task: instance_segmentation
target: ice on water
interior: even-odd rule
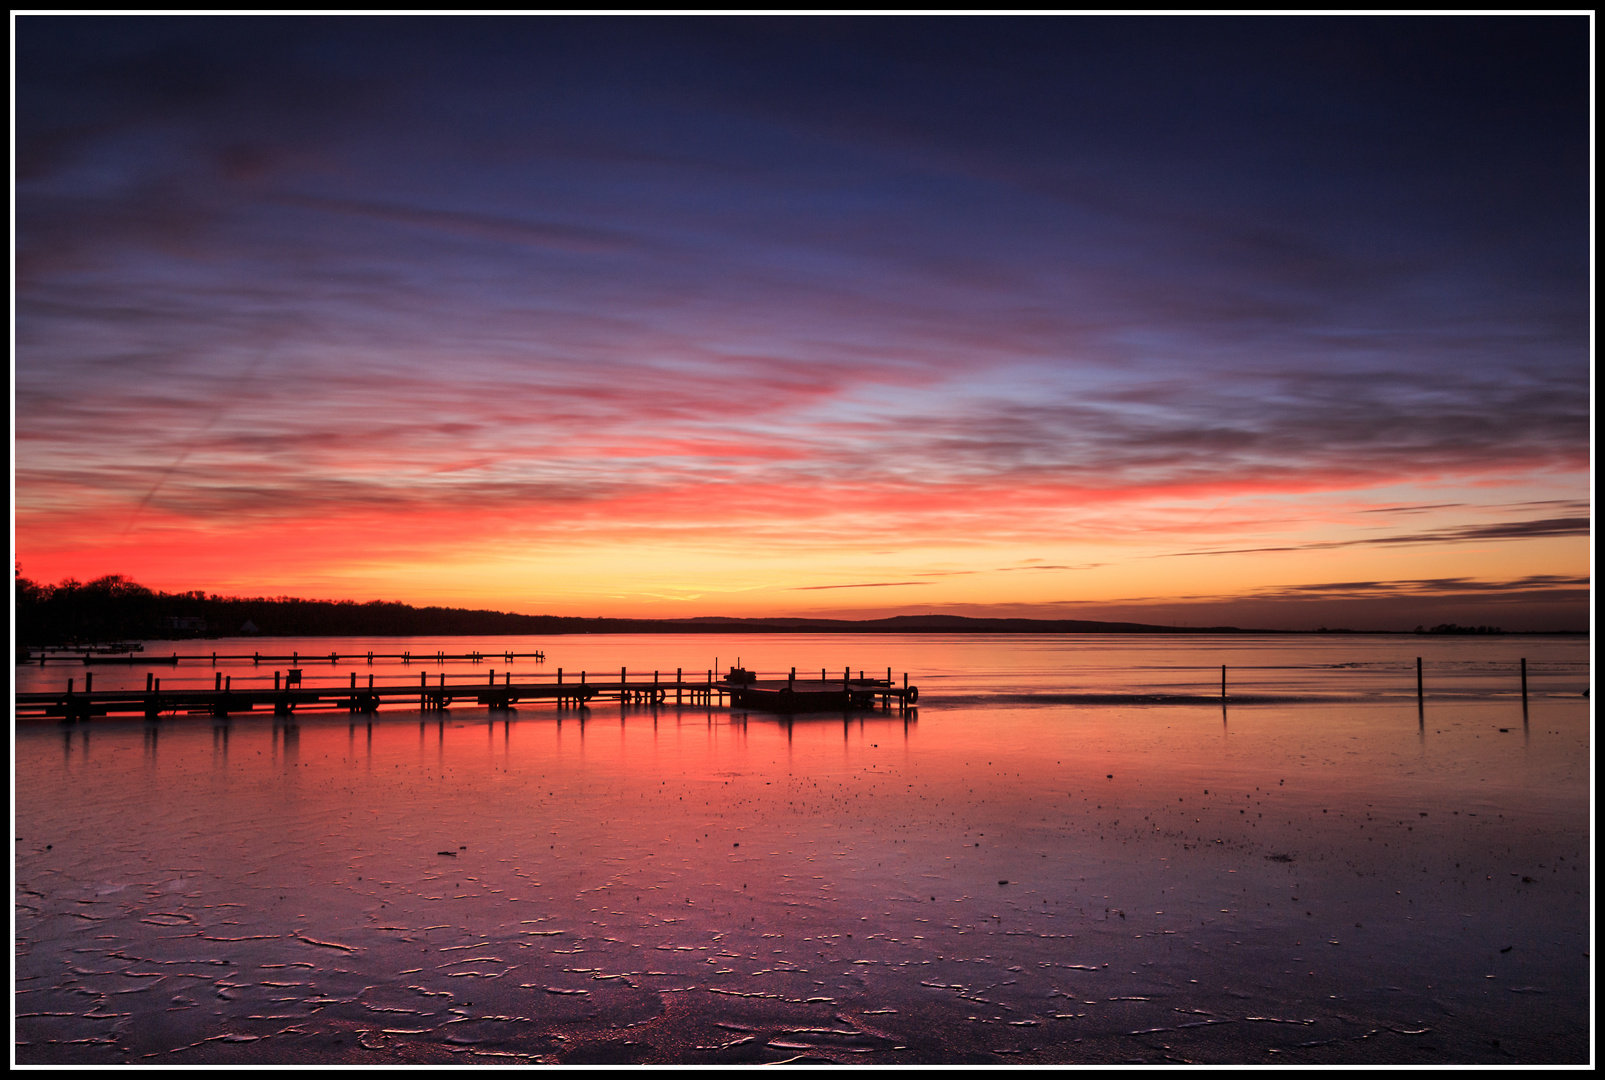
[[[1442,695],[1415,709],[1413,639],[1200,644],[1196,639],[778,639],[741,640],[748,667],[839,666],[850,647],[869,669],[909,670],[923,688],[920,711],[784,718],[717,708],[602,704],[589,709],[237,716],[26,726],[16,741],[17,1061],[99,1063],[556,1061],[1579,1061],[1587,1058],[1590,846],[1586,641],[1473,642],[1439,658]],[[1124,668],[1152,686],[1202,681],[1223,662],[1306,703],[1233,707],[1032,704],[1029,694],[1117,684]],[[564,666],[651,668],[739,647],[724,635],[702,639],[586,639]],[[1505,684],[1523,648],[1537,677],[1527,714]],[[542,641],[555,668],[569,643]]]

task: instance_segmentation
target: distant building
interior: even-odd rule
[[[201,617],[175,617],[171,616],[163,619],[163,629],[193,632],[205,632],[207,628],[206,620]]]
[[[243,635],[254,635],[260,632],[258,627],[252,621],[248,620],[240,626],[239,633]]]

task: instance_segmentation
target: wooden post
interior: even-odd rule
[[[93,672],[86,672],[85,687],[85,693],[87,694],[92,692],[92,686]]]
[[[557,685],[561,686],[563,681],[563,669],[560,667],[557,672]]]
[[[790,669],[790,673],[788,677],[788,691],[794,690],[796,671],[794,666]]]
[[[1422,664],[1422,658],[1418,656],[1416,660],[1417,687],[1418,695],[1418,706],[1424,705],[1424,694]]]
[[[146,688],[146,693],[150,693],[152,689],[153,673],[147,671]]]
[[[1526,659],[1522,658],[1520,662],[1521,686],[1522,701],[1525,710],[1528,703],[1527,670]]]
[[[354,671],[350,673],[350,690],[356,690],[356,674]]]
[[[1227,679],[1226,670],[1226,665],[1223,664],[1221,670],[1221,698],[1223,702],[1226,700],[1226,683]]]
[[[276,693],[280,690],[280,671],[275,670],[274,675],[274,689]],[[151,688],[149,687],[149,678],[147,684],[147,689]]]
[[[222,690],[222,673],[218,672],[215,677],[214,693]]]
[[[676,705],[682,704],[682,696],[683,674],[682,669],[677,668],[676,675]]]
[[[368,688],[372,690],[374,683],[374,676],[372,672],[368,676]]]
[[[230,675],[225,677],[225,692],[231,692],[232,675]]]

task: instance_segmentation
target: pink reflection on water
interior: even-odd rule
[[[1431,706],[1422,724],[1411,702],[1213,708],[1008,705],[924,706],[915,717],[870,713],[784,718],[715,708],[622,705],[493,713],[265,716],[24,727],[17,737],[18,1060],[99,1062],[432,1061],[835,1061],[1418,1060],[1423,1028],[1447,1060],[1484,1060],[1492,1037],[1520,1060],[1576,1060],[1586,1055],[1589,862],[1587,711],[1580,699],[1543,698],[1523,728],[1518,703],[1463,700]],[[741,642],[744,664],[771,665],[762,643]],[[987,682],[974,659],[953,678]]]

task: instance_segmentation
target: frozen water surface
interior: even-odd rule
[[[516,670],[729,667],[906,669],[923,692],[918,712],[782,717],[720,708],[595,704],[590,709],[296,714],[25,725],[16,734],[16,1060],[21,1063],[798,1062],[1587,1062],[1591,1011],[1588,643],[1569,639],[829,638],[715,636],[487,642],[484,650],[545,648],[548,662]],[[1220,663],[1273,703],[1227,706],[1077,703],[1075,694],[1218,689]],[[302,641],[301,652],[398,651],[395,643]],[[1423,715],[1414,702],[1414,657],[1428,648],[1429,695]],[[1525,718],[1513,666],[1525,654],[1533,687]],[[209,681],[212,669],[180,666],[161,676]],[[64,668],[17,673],[52,685]]]

